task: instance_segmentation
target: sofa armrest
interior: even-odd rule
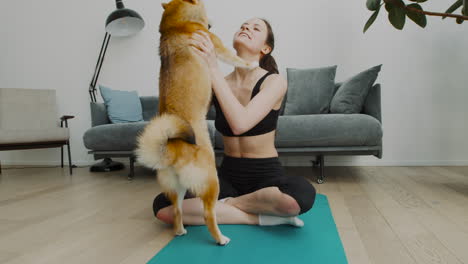
[[[362,113],[365,114],[375,117],[381,123],[382,123],[381,110],[381,85],[378,83],[372,86],[365,100],[363,108]]]
[[[90,102],[91,115],[92,127],[100,125],[107,124],[111,123],[108,117],[106,107],[104,103],[94,102]]]
[[[143,118],[146,122],[147,121],[151,120],[158,112],[159,108],[159,95],[155,95],[157,96],[141,96],[140,99],[142,107],[142,112]]]

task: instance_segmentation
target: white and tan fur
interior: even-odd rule
[[[219,194],[219,186],[214,152],[209,136],[206,117],[212,96],[211,81],[206,62],[189,46],[189,37],[197,30],[203,30],[209,34],[214,45],[219,58],[233,65],[249,68],[257,67],[254,63],[249,64],[231,52],[225,47],[217,36],[208,31],[208,21],[202,0],[173,0],[168,3],[162,3],[164,10],[159,30],[161,34],[160,43],[160,50],[161,63],[159,85],[159,111],[137,138],[137,148],[135,152],[138,162],[150,168],[157,170],[157,178],[162,190],[168,197],[174,206],[174,230],[177,235],[185,234],[182,217],[182,201],[187,189],[203,201],[205,221],[210,233],[218,244],[223,245],[228,243],[229,239],[221,234],[217,224],[214,208]]]

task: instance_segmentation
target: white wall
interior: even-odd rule
[[[373,26],[364,35],[361,31],[371,12],[366,9],[364,0],[358,1],[297,0],[293,1],[249,0],[206,0],[207,9],[214,25],[212,29],[227,45],[232,46],[232,35],[244,20],[254,16],[267,18],[271,22],[276,38],[275,56],[283,74],[286,67],[322,67],[338,64],[336,80],[340,81],[378,64],[384,64],[377,80],[382,85],[383,129],[383,158],[380,160],[372,156],[337,156],[325,157],[328,165],[468,165],[467,116],[468,80],[467,73],[468,65],[468,22],[458,26],[453,19],[442,20],[438,17],[428,17],[428,26],[423,30],[408,19],[402,32],[391,27],[383,8]],[[4,1],[0,18],[0,87],[45,89],[52,88],[57,90],[59,115],[68,114],[76,116],[70,123],[73,162],[78,165],[87,165],[96,163],[83,146],[82,134],[90,127],[89,97],[87,92],[104,34],[104,23],[107,16],[115,7],[114,1],[68,1],[50,0],[38,1]],[[125,6],[139,12],[147,23],[143,31],[131,38],[112,38],[98,82],[115,89],[137,90],[140,95],[153,95],[158,93],[159,58],[157,53],[159,36],[158,29],[162,11],[161,1],[125,0]],[[45,165],[60,164],[60,149],[40,149],[0,152],[1,164],[26,164]],[[444,11],[451,3],[432,0],[422,6],[433,11]],[[285,165],[309,165],[309,157],[283,158]],[[232,68],[222,65],[226,72]]]

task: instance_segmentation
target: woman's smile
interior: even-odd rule
[[[239,35],[240,36],[244,35],[248,37],[250,39],[251,39],[250,35],[249,35],[245,32],[240,32]]]

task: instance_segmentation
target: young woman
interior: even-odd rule
[[[215,128],[223,134],[224,154],[218,173],[220,188],[219,200],[216,206],[216,215],[218,224],[241,224],[266,225],[289,224],[302,227],[303,222],[296,216],[310,210],[314,203],[316,191],[312,184],[302,177],[286,176],[274,144],[277,122],[280,108],[287,89],[287,81],[279,75],[276,63],[271,54],[274,48],[274,37],[271,26],[265,19],[253,18],[246,21],[234,35],[233,44],[238,56],[247,61],[258,61],[260,66],[253,69],[237,68],[225,77],[219,68],[212,42],[206,33],[199,31],[191,36],[192,47],[208,64],[212,78],[213,100],[216,110]],[[202,201],[198,198],[194,198],[188,191],[182,206],[184,225],[205,225]],[[153,208],[155,216],[166,223],[173,223],[173,209],[171,203],[163,193],[154,198]]]

